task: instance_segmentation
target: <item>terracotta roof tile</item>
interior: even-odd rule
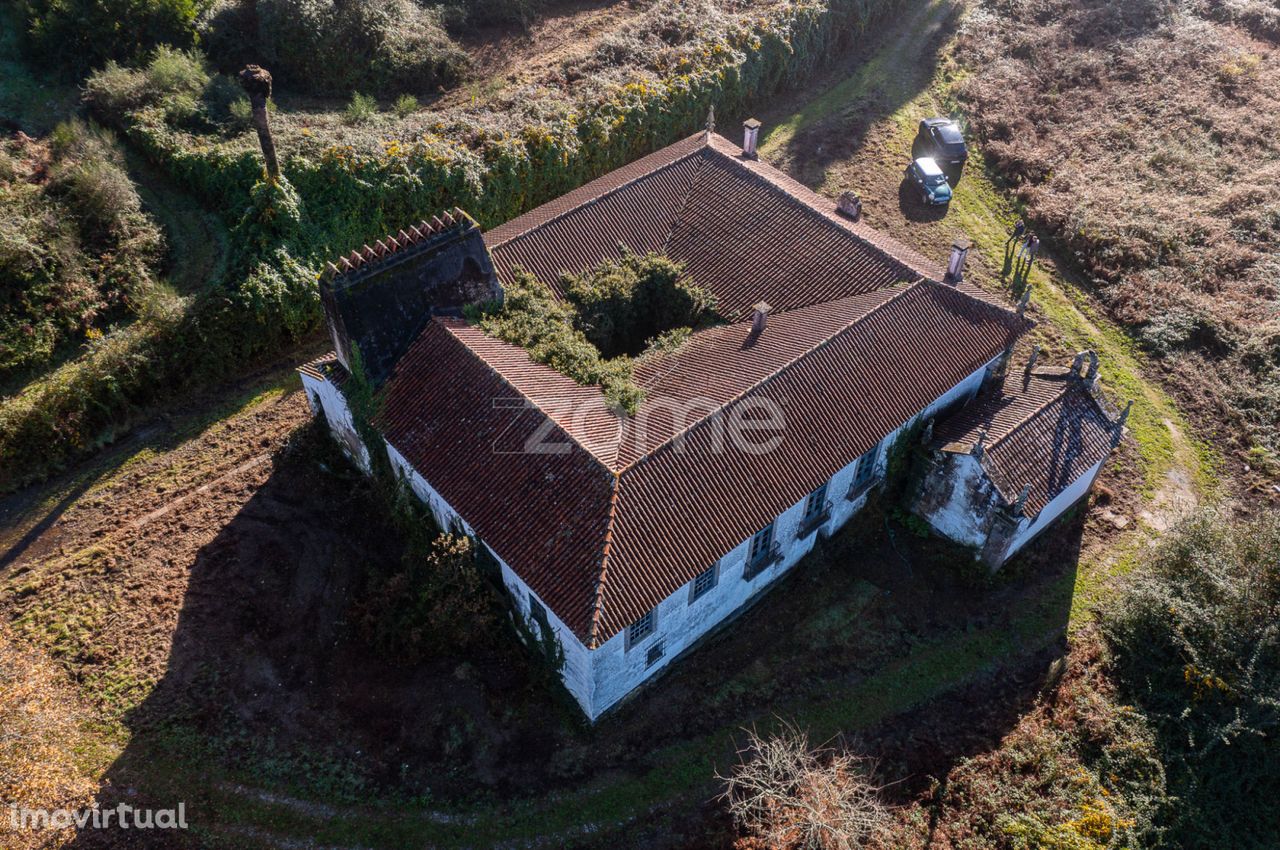
[[[648,394],[635,417],[621,423],[606,406],[599,387],[583,387],[459,320],[435,319],[391,372],[379,424],[388,440],[587,644],[606,640],[1010,345],[1030,324],[1011,312],[928,278],[942,271],[891,240],[837,215],[834,205],[762,163],[741,160],[730,142],[698,133],[485,234],[500,276],[522,265],[553,285],[562,271],[581,271],[618,252],[619,240],[636,250],[661,250],[687,263],[692,278],[716,292],[732,317],[763,298],[775,306],[761,335],[743,321],[699,331],[676,352],[641,360],[636,377]],[[787,422],[776,449],[762,453],[721,441],[725,422],[758,420],[762,406],[777,403]]]
[[[975,401],[935,428],[933,446],[954,451],[970,451],[985,430],[982,464],[1003,497],[1012,504],[1026,485],[1031,487],[1024,511],[1027,516],[1036,516],[1045,505],[1094,465],[1109,455],[1116,427],[1086,384],[1064,369],[1041,369],[1028,373],[1012,369],[1003,384],[984,391]]]
[[[485,234],[500,278],[509,282],[516,266],[532,273],[559,294],[559,279],[564,272],[580,273],[621,254],[620,244],[636,252],[658,251],[686,265],[688,277],[718,296],[721,314],[736,319],[748,314],[750,305],[765,299],[779,312],[941,274],[940,266],[861,223],[852,222],[837,213],[835,203],[814,193],[767,164],[742,158],[737,148],[720,136],[699,133],[604,177]]]

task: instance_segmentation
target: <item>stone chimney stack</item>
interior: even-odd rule
[[[767,323],[767,316],[772,307],[762,300],[753,306],[752,323],[752,334],[759,334],[765,330]]]
[[[762,125],[760,121],[754,118],[748,118],[744,123],[743,157],[749,159],[754,160],[758,159],[757,147],[759,131]]]

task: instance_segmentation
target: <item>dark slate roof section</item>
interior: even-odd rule
[[[686,265],[688,276],[718,296],[721,313],[733,320],[745,316],[752,305],[764,299],[780,312],[925,278],[940,279],[941,267],[862,223],[853,223],[837,213],[835,203],[814,193],[765,163],[741,158],[739,149],[721,137],[699,133],[612,173],[485,234],[500,280],[509,281],[516,266],[526,269],[558,293],[561,274],[584,272],[605,259],[621,256],[620,243],[637,252],[658,251]]]
[[[982,431],[986,431],[982,463],[993,483],[1007,503],[1015,502],[1024,486],[1031,485],[1024,513],[1031,518],[1086,471],[1109,455],[1119,426],[1102,407],[1094,393],[1084,381],[1065,369],[1038,369],[1029,374],[1013,369],[1002,384],[985,390],[974,402],[934,428],[934,448],[969,453]]]
[[[477,535],[497,552],[576,634],[585,638],[590,628],[615,476],[534,406],[527,405],[519,392],[451,331],[458,330],[454,320],[438,319],[430,323],[397,366],[386,385],[384,406],[378,424],[387,441],[472,525]]]

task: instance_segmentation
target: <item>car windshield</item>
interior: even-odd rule
[[[925,183],[930,186],[942,186],[948,184],[945,175],[938,174],[940,175],[925,175]]]
[[[944,125],[939,128],[939,137],[945,143],[951,145],[956,145],[963,144],[963,136],[953,124]]]

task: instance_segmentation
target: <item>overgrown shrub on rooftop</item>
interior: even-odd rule
[[[716,300],[712,294],[683,277],[683,266],[662,255],[653,253],[643,255],[625,250],[621,259],[605,261],[583,274],[563,276],[560,287],[575,311],[574,324],[605,357],[638,356],[661,335],[673,330],[698,326],[714,318]]]
[[[506,287],[503,304],[472,311],[472,317],[486,333],[526,349],[532,358],[584,385],[600,385],[609,404],[630,414],[635,412],[645,395],[634,382],[635,358],[649,351],[669,351],[683,342],[691,328],[714,319],[714,297],[683,276],[682,266],[661,255],[624,251],[622,259],[605,261],[580,275],[565,275],[560,283],[567,300],[559,302],[548,287],[526,272],[518,271],[515,283]]]

